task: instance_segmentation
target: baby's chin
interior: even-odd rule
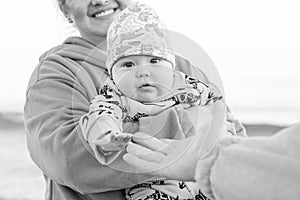
[[[138,90],[133,93],[130,98],[143,103],[150,103],[162,101],[165,96],[171,92],[168,90],[160,90],[156,89],[147,92],[143,92],[139,91]]]
[[[139,97],[137,98],[133,98],[134,100],[144,103],[149,103],[154,102],[160,97]]]
[[[131,99],[133,99],[140,102],[145,103],[149,103],[157,101],[161,95],[151,94],[146,94],[142,95],[136,95]]]

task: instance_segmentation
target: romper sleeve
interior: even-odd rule
[[[125,151],[125,147],[131,139],[132,134],[124,133],[122,128],[123,124],[122,121],[123,115],[121,99],[119,97],[109,86],[105,85],[101,90],[101,94],[96,96],[90,103],[89,112],[81,117],[80,122],[81,131],[82,131],[84,139],[88,142],[94,153],[96,158],[101,164],[106,165],[110,164],[119,157],[122,151]]]
[[[189,76],[193,77],[199,81],[211,85],[215,93],[218,94],[217,96],[219,96],[219,92],[218,87],[212,82],[211,81],[201,69],[201,66],[196,67],[192,65],[189,61],[182,57],[177,55],[176,58],[176,69],[180,71]],[[235,135],[245,137],[247,137],[246,130],[243,125],[238,118],[236,118],[234,114],[232,112],[229,105],[227,105],[226,108],[226,116],[228,132],[231,135]],[[211,60],[207,55],[201,55],[205,57],[203,57],[203,61],[204,65],[208,65],[209,66],[214,67],[214,65]]]

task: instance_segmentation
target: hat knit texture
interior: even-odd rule
[[[170,42],[168,40],[167,30],[165,26],[157,14],[152,8],[147,5],[137,2],[130,5],[119,14],[117,18],[113,21],[108,30],[107,39],[107,58],[106,65],[110,74],[112,67],[116,61],[123,57],[134,55],[147,55],[161,58],[166,60],[172,63],[173,67],[175,67],[175,56],[170,46]]]

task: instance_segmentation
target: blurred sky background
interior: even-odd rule
[[[140,0],[154,7],[170,29],[183,34],[197,42],[208,54],[215,64],[222,78],[228,103],[238,118],[245,122],[258,123],[263,122],[285,124],[291,124],[300,120],[300,1],[296,0],[207,0]],[[55,6],[56,0],[30,0],[28,1],[3,1],[0,14],[1,26],[0,49],[1,53],[0,66],[0,112],[22,112],[25,99],[26,88],[30,75],[37,64],[39,56],[50,48],[59,44],[68,36],[78,34],[66,21]]]

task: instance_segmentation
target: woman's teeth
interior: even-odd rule
[[[110,10],[103,11],[95,15],[95,17],[101,17],[109,15],[113,13],[114,11],[114,9],[108,9]]]

